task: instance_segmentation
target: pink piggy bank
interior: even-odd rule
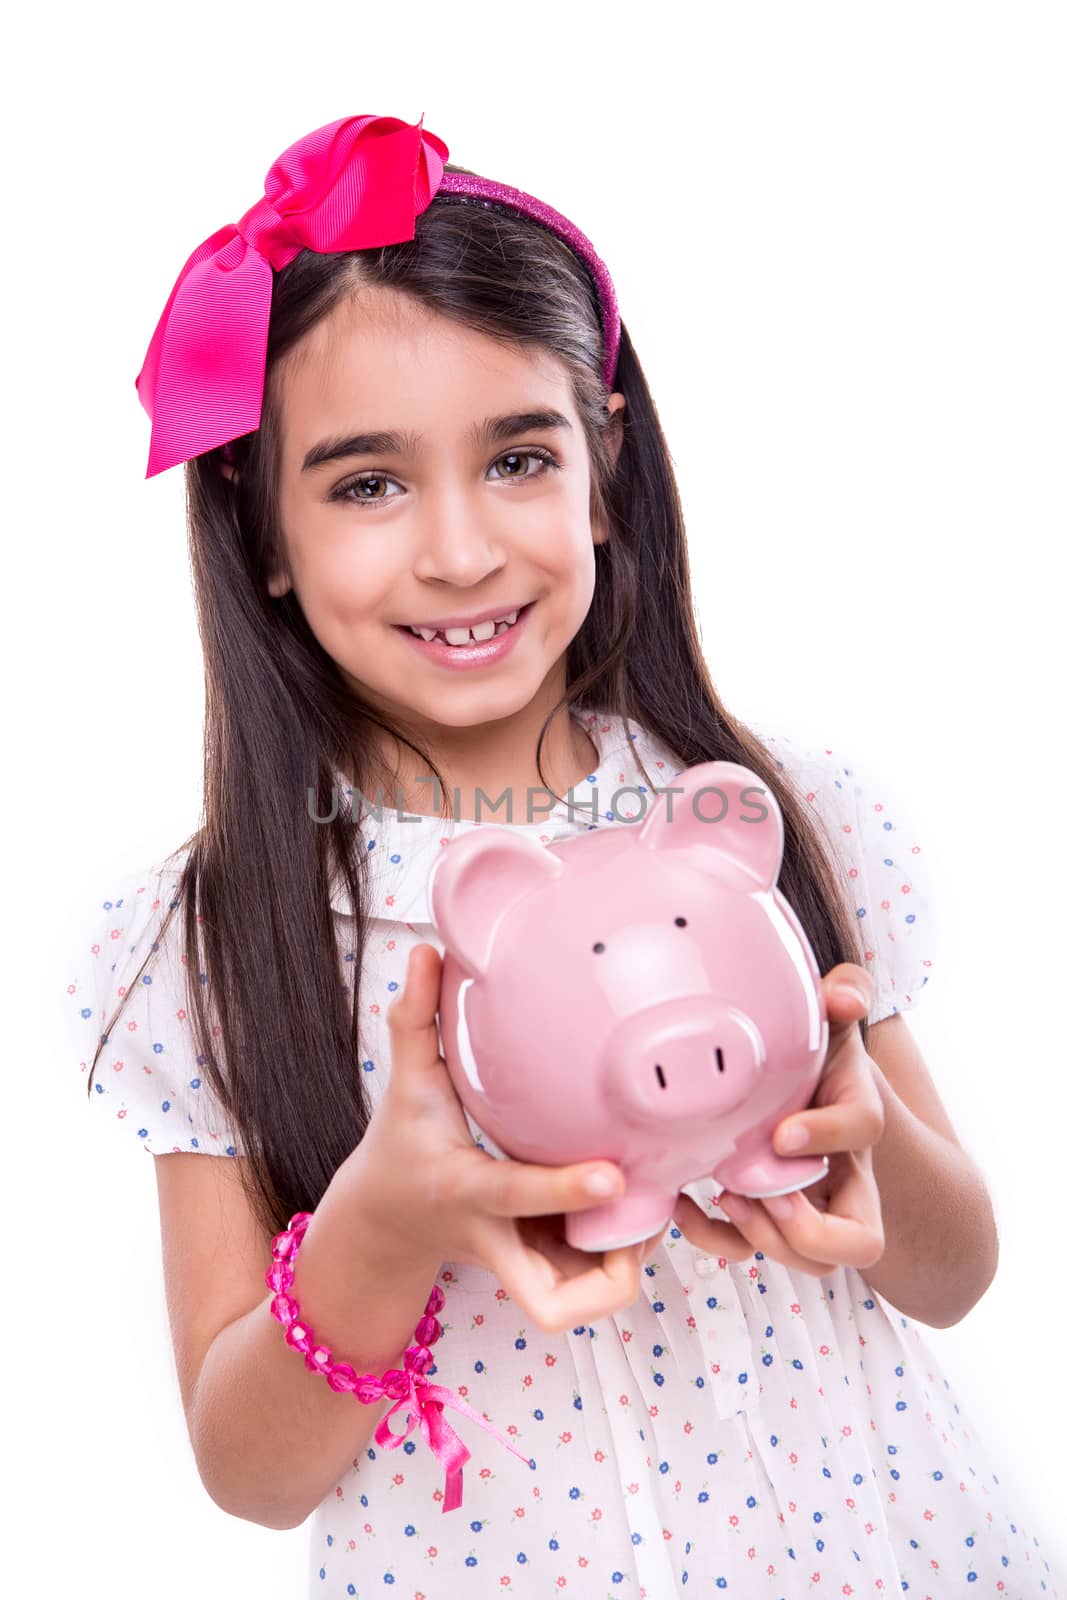
[[[754,772],[736,763],[712,762],[691,767],[655,797],[644,821],[613,822],[547,845],[505,826],[487,825],[453,837],[434,863],[427,889],[431,915],[444,946],[438,1019],[442,1051],[458,1095],[472,1119],[509,1156],[550,1166],[606,1158],[624,1170],[627,1188],[617,1200],[567,1215],[564,1232],[571,1246],[595,1252],[641,1241],[664,1228],[683,1186],[705,1176],[738,1193],[757,1197],[788,1193],[818,1181],[829,1168],[825,1156],[780,1157],[772,1148],[772,1130],[786,1116],[808,1106],[825,1058],[829,1030],[814,952],[794,912],[776,886],[785,841],[780,808]]]

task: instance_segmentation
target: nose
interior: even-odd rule
[[[766,1058],[765,1044],[755,1023],[745,1013],[707,994],[668,1001],[626,1018],[610,1034],[600,1063],[607,1095],[627,1121],[682,1124],[697,1116],[724,1115],[750,1097]]]
[[[471,588],[485,581],[506,563],[506,546],[494,527],[491,510],[482,498],[467,492],[455,481],[438,485],[424,495],[417,538],[417,551],[413,565],[415,576],[428,583],[445,584],[461,589]]]

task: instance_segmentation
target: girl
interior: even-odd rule
[[[311,1521],[309,1591],[319,1595],[666,1597],[726,1591],[774,1600],[810,1595],[1053,1595],[1054,1581],[912,1319],[943,1327],[965,1316],[996,1271],[996,1232],[983,1179],[961,1148],[903,1020],[931,968],[927,901],[904,819],[838,759],[747,728],[722,706],[702,659],[693,615],[681,509],[665,438],[604,266],[577,228],[539,201],[450,164],[442,141],[397,119],[361,116],[317,130],[278,158],[257,204],[194,251],[173,289],[137,383],[153,424],[148,475],[185,463],[192,560],[207,674],[204,821],[184,846],[108,902],[91,944],[95,973],[69,989],[89,1036],[88,1093],[154,1153],[175,1361],[197,1466],[220,1508],[273,1528]],[[586,1180],[622,1181],[607,1161],[554,1169],[501,1160],[463,1113],[437,1049],[440,948],[425,899],[429,865],[454,835],[487,820],[527,829],[544,843],[622,821],[610,797],[628,784],[649,793],[710,758],[744,762],[777,797],[787,828],[779,885],[803,923],[823,973],[832,1041],[813,1105],[775,1133],[803,1128],[831,1171],[801,1195],[747,1205],[695,1182],[660,1236],[590,1258],[566,1247],[562,1214],[604,1198]],[[922,1228],[936,1195],[940,1228]],[[455,1467],[470,1455],[462,1501]]]

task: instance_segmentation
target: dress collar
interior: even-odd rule
[[[676,756],[631,720],[629,734],[622,716],[607,712],[584,711],[575,718],[597,748],[597,766],[536,821],[506,823],[504,810],[494,814],[486,807],[481,821],[399,813],[393,808],[366,805],[360,824],[368,854],[370,877],[370,916],[386,920],[432,926],[426,891],[431,864],[444,843],[454,835],[487,824],[504,823],[546,843],[636,815],[649,808],[648,786],[635,757],[638,752],[657,789],[669,783],[679,770]],[[352,904],[342,877],[335,870],[331,879],[330,904],[335,913],[352,917]],[[334,768],[336,789],[354,804],[354,793],[343,772]],[[613,811],[612,802],[621,789],[625,790]]]

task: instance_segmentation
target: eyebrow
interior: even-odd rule
[[[302,463],[301,472],[308,472],[335,460],[366,454],[416,455],[425,435],[402,430],[381,430],[359,434],[334,436],[321,440],[309,449]],[[498,415],[485,419],[468,430],[465,437],[472,446],[484,446],[507,440],[527,431],[572,430],[571,422],[562,414],[552,408]]]

